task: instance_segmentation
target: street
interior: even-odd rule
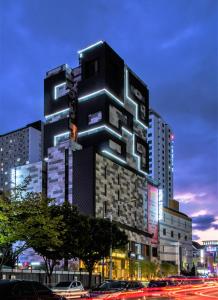
[[[133,292],[122,292],[109,295],[101,296],[100,299],[120,300],[125,300],[129,299],[134,300],[143,300],[150,299],[157,300],[161,299],[164,300],[173,299],[177,300],[188,299],[196,300],[203,299],[218,299],[218,283],[212,284],[204,284],[192,286],[188,285],[180,287],[167,288],[157,289],[144,289],[143,291]],[[94,300],[96,300],[100,298],[88,298]]]

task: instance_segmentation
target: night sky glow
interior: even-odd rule
[[[77,51],[99,40],[106,40],[126,62],[148,85],[150,92],[150,104],[172,127],[175,137],[175,172],[174,176],[175,186],[175,198],[181,201],[181,210],[193,217],[193,238],[198,239],[218,239],[218,55],[218,1],[212,0],[143,0],[76,0],[72,1],[40,0],[36,1],[2,0],[0,4],[0,67],[1,71],[0,90],[0,134],[18,128],[43,117],[43,79],[46,71],[64,63],[74,66],[78,64]]]

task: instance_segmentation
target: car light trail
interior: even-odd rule
[[[99,295],[101,299],[119,300],[126,300],[130,299],[139,300],[148,299],[156,297],[166,299],[166,298],[178,300],[185,299],[195,300],[206,299],[210,300],[213,299],[218,299],[218,278],[209,279],[195,278],[184,278],[182,279],[176,279],[172,280],[178,285],[174,286],[143,288],[136,291],[125,291],[112,293],[108,293],[103,295]],[[90,300],[95,300],[99,299],[99,297],[86,298]],[[169,278],[165,279],[169,281]]]

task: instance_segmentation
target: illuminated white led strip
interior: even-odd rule
[[[61,114],[70,110],[69,108],[62,110],[49,115],[46,115],[45,118],[47,119],[57,115]]]
[[[132,133],[124,127],[122,127],[122,130],[126,132],[128,134],[132,136],[134,134]]]
[[[135,114],[136,122],[140,124],[140,125],[146,129],[147,129],[149,128],[138,119],[138,105],[134,100],[129,97],[128,92],[128,71],[126,67],[126,77],[125,75],[126,82],[125,87],[126,97],[135,107]]]
[[[122,139],[122,135],[118,134],[117,132],[113,130],[109,127],[105,125],[100,126],[96,127],[83,131],[79,132],[78,135],[79,136],[88,135],[98,131],[105,130],[106,130],[110,132],[114,135],[120,139]]]
[[[110,156],[115,159],[125,164],[126,164],[126,161],[120,158],[109,151],[105,150],[102,150],[102,153],[104,153],[108,155],[109,156]]]
[[[66,82],[62,82],[64,83],[59,84],[54,87],[54,99],[57,99],[57,88],[61,87],[62,86],[66,85]]]
[[[142,170],[141,170],[140,166],[141,162],[141,157],[140,156],[136,154],[135,149],[135,134],[133,134],[133,156],[135,156],[138,160],[138,171],[147,176],[148,176],[148,173],[147,173]]]
[[[85,48],[78,51],[78,54],[80,54],[97,46],[104,43],[103,42],[102,40],[99,41]]]
[[[141,170],[140,165],[141,160],[140,156],[135,153],[135,134],[134,134],[129,131],[124,127],[122,127],[122,130],[125,131],[125,132],[133,137],[132,143],[133,143],[132,153],[134,157],[135,156],[137,158],[138,162],[138,171],[139,171],[145,175],[147,176],[149,174]]]
[[[58,145],[57,144],[57,138],[59,138],[63,136],[67,136],[66,137],[68,136],[69,137],[70,132],[68,131],[66,132],[64,132],[60,134],[54,136],[54,146]]]
[[[104,93],[105,93],[122,106],[124,106],[124,103],[115,96],[110,92],[106,89],[105,88],[100,90],[99,90],[86,95],[78,98],[78,101],[81,102],[85,101],[94,97],[98,95],[100,95]]]

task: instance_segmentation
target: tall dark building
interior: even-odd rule
[[[45,114],[46,122],[44,132],[44,154],[47,161],[47,193],[49,197],[56,198],[58,204],[67,200],[79,207],[80,211],[100,218],[111,216],[127,233],[130,241],[128,253],[122,255],[122,268],[119,263],[119,276],[121,277],[128,264],[128,254],[133,260],[157,259],[158,227],[158,188],[148,177],[149,163],[147,135],[149,112],[149,93],[146,84],[134,73],[108,44],[101,41],[80,51],[79,52],[79,66],[73,70],[65,64],[46,73],[45,82]]]

